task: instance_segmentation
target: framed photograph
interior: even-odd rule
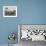
[[[42,24],[19,24],[18,27],[18,39],[19,37],[18,41],[20,42],[24,40],[25,40],[28,41],[26,40],[37,41],[46,41],[46,25]]]
[[[17,6],[3,6],[3,17],[17,17]]]

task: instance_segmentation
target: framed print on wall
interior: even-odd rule
[[[46,41],[46,25],[44,24],[19,24],[18,27],[18,39],[19,37],[18,41],[20,42],[21,40],[25,40],[38,41]]]
[[[3,17],[17,17],[17,6],[3,6]]]

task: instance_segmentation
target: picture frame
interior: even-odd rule
[[[20,42],[21,40],[31,40],[31,41],[46,41],[46,24],[18,24],[18,42]],[[24,37],[25,35],[22,35],[22,31],[27,31],[28,30],[28,33],[26,35],[28,34],[28,37],[26,38]],[[33,32],[32,35],[31,32]],[[21,39],[21,37],[23,38]],[[23,33],[24,34],[24,32]],[[36,32],[35,31],[36,31]],[[29,34],[30,34],[30,35]],[[39,35],[39,36],[38,36]],[[23,37],[22,36],[23,36]],[[29,37],[30,36],[30,37]],[[36,36],[37,36],[37,37]],[[32,38],[31,38],[32,37]]]
[[[3,17],[17,17],[17,6],[3,6]]]

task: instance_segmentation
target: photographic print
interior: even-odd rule
[[[45,42],[46,40],[46,25],[42,24],[44,25],[40,24],[42,25],[38,24],[19,24],[18,27],[18,41],[20,46],[28,46],[26,45],[31,46],[33,42],[33,44],[36,43],[36,44],[40,42],[41,44],[41,42]]]
[[[20,42],[21,40],[25,40],[38,41],[46,41],[46,25],[33,25],[27,24],[29,25],[25,24],[26,25],[22,24],[24,25],[19,25],[18,30],[19,29],[20,33]],[[19,28],[21,28],[20,30]]]
[[[17,6],[3,6],[3,17],[17,17]]]

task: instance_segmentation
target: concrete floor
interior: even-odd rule
[[[0,44],[0,46],[8,46],[8,44]],[[13,44],[15,45],[9,45],[12,46],[18,46],[18,44]]]
[[[27,40],[29,41],[23,40],[22,41],[21,39],[20,44],[19,46],[46,46],[46,42],[44,41],[35,41]]]
[[[19,44],[20,45],[16,44],[13,46],[46,46],[46,42],[44,41],[33,41],[29,40],[27,41],[25,40],[21,40]],[[0,46],[8,46],[8,44],[0,44]],[[10,44],[10,46],[11,46],[11,45]]]

